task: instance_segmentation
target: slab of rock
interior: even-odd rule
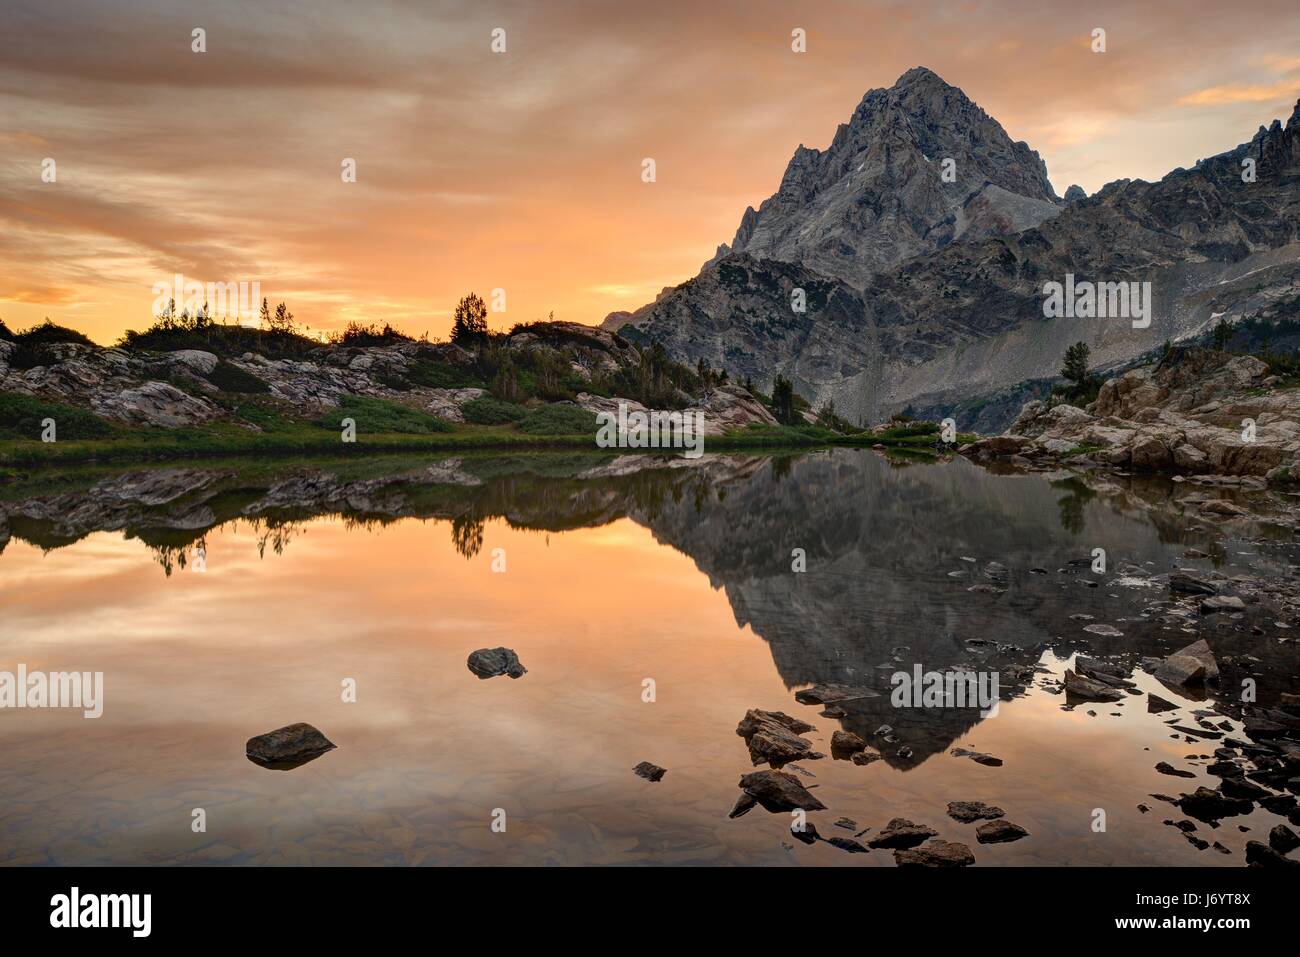
[[[824,704],[831,705],[850,700],[876,698],[881,696],[878,691],[864,687],[832,684],[818,685],[796,692],[794,696],[797,701],[802,704]]]
[[[468,668],[481,680],[501,675],[508,675],[514,680],[527,673],[527,669],[522,665],[515,651],[502,647],[491,649],[478,649],[470,654],[467,661]]]
[[[1228,613],[1245,610],[1245,603],[1239,597],[1215,595],[1202,600],[1199,607],[1202,614]]]
[[[1172,592],[1195,595],[1215,595],[1218,590],[1216,586],[1208,580],[1184,573],[1174,573],[1169,580],[1169,588]]]
[[[868,848],[864,846],[859,842],[850,838],[839,836],[833,836],[827,839],[828,843],[840,849],[853,853],[869,853]]]
[[[756,803],[773,813],[798,809],[810,811],[825,810],[825,806],[805,788],[793,774],[777,770],[764,770],[741,775],[739,786],[750,800],[747,807],[738,813],[735,808],[729,816],[736,817],[748,810]]]
[[[867,842],[871,848],[907,848],[914,847],[937,835],[937,831],[927,826],[915,824],[909,820],[901,818],[891,819],[881,832]]]
[[[974,855],[966,845],[939,840],[934,840],[918,848],[894,850],[895,864],[900,867],[964,867],[975,863]]]
[[[1003,809],[977,801],[970,802],[964,801],[950,802],[947,809],[949,816],[963,823],[971,823],[978,820],[990,820],[1003,817],[1005,813]]]
[[[318,729],[307,723],[295,723],[249,739],[246,743],[246,755],[249,760],[263,767],[279,770],[289,770],[307,763],[336,748]]]
[[[1079,700],[1101,702],[1110,702],[1120,700],[1123,696],[1122,692],[1102,682],[1076,674],[1073,670],[1067,669],[1065,673],[1065,689],[1068,696]]]
[[[865,750],[853,754],[852,759],[853,764],[861,766],[867,765],[876,761],[881,760],[883,756],[878,752],[871,750]]]
[[[1148,713],[1161,713],[1173,710],[1177,710],[1180,706],[1166,700],[1154,694],[1148,693]]]
[[[1173,653],[1156,668],[1154,676],[1159,680],[1173,686],[1199,686],[1219,678],[1219,670],[1217,662],[1206,641],[1202,639],[1187,646]]]
[[[647,761],[642,761],[633,768],[634,773],[643,778],[652,782],[657,782],[661,780],[666,773],[666,769],[657,766]]]
[[[951,749],[950,754],[953,756],[969,758],[979,764],[992,767],[998,767],[1003,765],[1003,760],[986,753],[978,752],[959,747]]]
[[[1160,762],[1154,767],[1158,772],[1166,775],[1187,778],[1194,778],[1196,774],[1175,768],[1166,762]]]
[[[1012,842],[1028,836],[1029,832],[1019,825],[1003,820],[993,820],[979,826],[976,831],[977,841],[982,844]]]
[[[736,733],[745,739],[752,761],[756,765],[766,762],[773,767],[779,767],[792,761],[818,759],[825,756],[813,750],[812,742],[800,735],[805,732],[815,730],[814,726],[781,712],[771,712],[760,709],[750,709],[737,727]]]

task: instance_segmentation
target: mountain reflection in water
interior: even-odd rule
[[[1076,650],[1132,664],[1208,636],[1221,657],[1250,653],[1263,704],[1296,687],[1296,644],[1256,640],[1225,624],[1162,619],[1169,592],[1142,579],[1181,566],[1291,575],[1292,535],[1266,526],[1224,528],[1189,518],[1169,483],[1093,482],[1066,476],[998,476],[965,462],[907,463],[842,449],[793,457],[707,456],[702,460],[567,455],[323,464],[286,469],[238,467],[161,469],[8,490],[0,505],[0,668],[91,669],[105,672],[105,716],[92,722],[56,710],[0,713],[9,771],[0,785],[0,863],[807,863],[893,866],[887,850],[852,856],[826,844],[791,846],[788,815],[759,811],[728,821],[739,775],[753,769],[735,725],[749,708],[784,711],[817,726],[807,735],[827,758],[799,764],[828,810],[811,816],[825,836],[844,815],[873,832],[902,815],[973,846],[978,863],[1239,864],[1246,835],[1229,823],[1215,831],[1232,855],[1199,851],[1157,818],[1177,811],[1149,797],[1218,783],[1187,755],[1212,753],[1213,743],[1188,744],[1145,709],[1145,695],[1065,710],[1057,682]],[[968,708],[894,708],[888,676],[914,667],[998,672],[1005,701],[993,719]],[[246,738],[298,720],[316,724],[339,748],[300,768],[272,775],[243,759]],[[1032,836],[1013,844],[983,846],[944,810],[957,799],[996,803]],[[517,650],[529,673],[480,682],[464,665],[469,651],[501,645]],[[843,728],[865,737],[884,757],[867,767],[831,759],[830,733]],[[856,689],[834,719],[794,700],[798,689],[827,685]],[[996,754],[1005,764],[991,769],[947,754],[955,746]],[[1167,778],[1151,769],[1161,759],[1196,772],[1198,780]],[[631,774],[643,759],[669,769],[657,784]],[[1108,574],[1093,575],[1085,561],[1097,547],[1107,550]],[[1247,821],[1254,832],[1283,820],[1257,808]],[[1108,809],[1108,833],[1091,831],[1093,809]],[[208,832],[191,832],[193,808],[206,808]],[[494,807],[507,811],[506,834],[488,828]],[[1085,633],[1088,623],[1110,623],[1121,637]],[[1137,687],[1175,696],[1138,670]],[[338,689],[355,678],[358,701],[344,704]],[[655,702],[642,700],[645,679],[654,679]],[[791,571],[799,549],[807,571]]]

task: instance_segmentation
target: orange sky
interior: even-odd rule
[[[506,290],[506,311],[489,316],[494,328],[546,316],[596,323],[610,310],[635,308],[693,274],[734,231],[744,208],[772,194],[796,145],[824,148],[869,88],[888,86],[912,65],[931,67],[1043,155],[1058,193],[1074,182],[1091,191],[1116,177],[1153,178],[1249,139],[1261,123],[1288,117],[1300,91],[1300,9],[1292,2],[1198,3],[890,3],[760,0],[615,2],[389,2],[288,4],[0,0],[0,317],[16,329],[49,317],[106,342],[148,323],[154,284],[181,274],[203,282],[258,282],[314,330],[336,329],[349,320],[389,322],[416,335],[446,336],[455,300],[468,291]],[[1091,53],[1088,34],[1097,26],[1107,29],[1107,53]],[[807,30],[808,53],[791,53],[790,32]],[[190,52],[193,28],[207,30],[207,53]],[[341,182],[340,162],[356,159],[358,182]],[[506,29],[506,53],[489,49],[492,28]],[[644,157],[657,160],[657,182],[640,180]],[[42,160],[57,163],[57,182],[41,182]]]

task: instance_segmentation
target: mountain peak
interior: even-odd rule
[[[910,69],[901,75],[895,83],[893,89],[920,84],[931,85],[950,86],[932,70],[923,66],[918,66]]]
[[[775,194],[745,216],[727,251],[800,263],[861,288],[873,274],[907,257],[930,252],[952,240],[1020,230],[1057,214],[1060,208],[1040,157],[1024,143],[1014,143],[1003,128],[964,94],[925,66],[907,70],[891,88],[868,90],[848,122],[839,125],[825,151],[800,145],[792,155]],[[706,268],[726,255],[721,248]]]

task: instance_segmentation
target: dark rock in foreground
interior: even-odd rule
[[[1253,809],[1252,801],[1229,797],[1219,792],[1204,787],[1200,787],[1190,795],[1184,794],[1176,803],[1186,814],[1201,821],[1210,822],[1216,821],[1223,817],[1240,815],[1250,813]]]
[[[317,728],[305,723],[296,723],[249,739],[246,744],[246,755],[249,760],[263,767],[279,770],[289,770],[307,763],[336,748]]]
[[[1191,686],[1196,687],[1219,678],[1219,670],[1217,662],[1206,641],[1202,639],[1175,652],[1163,661],[1153,674],[1159,680],[1174,687]]]
[[[634,773],[652,782],[657,782],[662,779],[666,773],[666,769],[657,766],[649,762],[643,761],[633,768]]]
[[[979,826],[976,831],[977,840],[980,844],[1012,842],[1028,836],[1029,832],[1025,828],[1004,820],[993,820]]]
[[[1003,817],[1005,813],[1003,809],[977,801],[973,802],[960,801],[948,803],[948,812],[949,816],[963,823],[971,823],[977,820],[990,820]]]
[[[812,749],[812,742],[800,736],[804,732],[815,730],[813,726],[782,712],[771,712],[758,709],[750,709],[737,727],[736,733],[746,740],[752,761],[755,765],[767,762],[773,767],[779,767],[792,761],[817,759],[824,756]]]
[[[1279,824],[1270,831],[1269,838],[1269,845],[1279,853],[1285,854],[1300,846],[1300,836],[1286,825]]]
[[[900,867],[959,867],[968,866],[975,863],[974,855],[966,845],[939,840],[934,840],[918,848],[894,850],[895,864]]]
[[[837,759],[851,759],[853,755],[866,749],[867,744],[859,735],[848,731],[838,730],[833,733],[831,744],[832,756]]]
[[[502,647],[492,649],[479,649],[470,654],[467,661],[468,668],[481,680],[505,674],[516,680],[528,671],[521,663],[515,651]]]
[[[1193,778],[1197,775],[1193,773],[1175,768],[1166,762],[1160,762],[1155,766],[1155,770],[1163,774],[1180,777],[1189,778]]]
[[[742,775],[739,784],[744,793],[729,816],[737,817],[751,809],[757,803],[772,813],[800,809],[811,811],[826,809],[824,805],[805,788],[794,775],[787,772],[772,770],[765,770]]]
[[[1257,867],[1295,868],[1300,866],[1300,861],[1289,859],[1267,845],[1257,841],[1247,842],[1245,855],[1248,866]]]

